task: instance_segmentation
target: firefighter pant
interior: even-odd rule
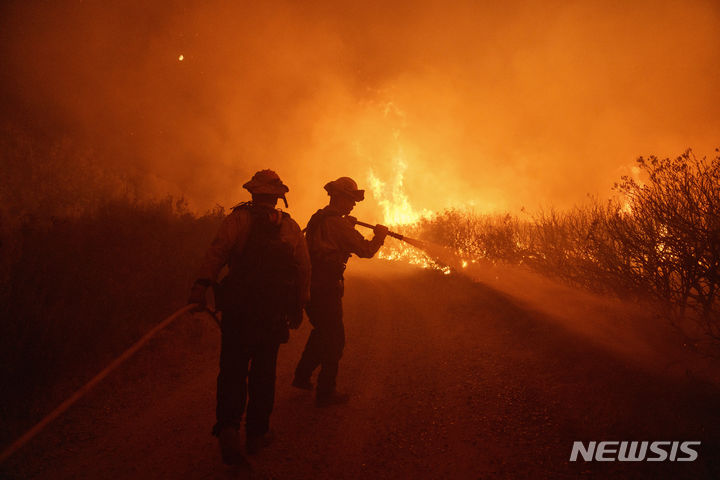
[[[295,378],[307,382],[316,368],[321,367],[317,382],[317,391],[319,395],[329,394],[333,392],[335,388],[339,362],[343,352],[345,340],[342,305],[343,286],[342,281],[323,284],[315,284],[311,286],[311,295],[308,315],[313,328],[308,339],[305,349],[295,371]]]
[[[217,422],[212,432],[216,435],[225,427],[240,428],[243,414],[247,404],[246,431],[248,436],[261,436],[269,430],[269,419],[273,409],[276,377],[276,367],[279,343],[274,341],[255,342],[248,344],[247,339],[235,318],[223,319],[220,362],[220,370],[217,381],[217,401],[216,416]]]

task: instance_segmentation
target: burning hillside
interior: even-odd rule
[[[393,160],[394,168],[393,177],[387,182],[378,178],[373,170],[369,171],[368,178],[372,194],[374,198],[383,211],[383,218],[382,223],[396,230],[400,235],[395,237],[398,241],[387,241],[378,254],[379,258],[394,261],[402,261],[425,268],[439,269],[446,274],[451,273],[451,268],[456,262],[449,249],[436,244],[414,238],[423,233],[419,227],[419,222],[432,216],[433,212],[426,210],[418,211],[412,207],[404,190],[404,174],[408,166],[404,157],[403,152],[401,148]]]
[[[438,269],[448,274],[474,263],[490,264],[500,262],[524,266],[575,285],[628,298],[652,297],[666,306],[670,316],[692,338],[695,345],[717,345],[720,340],[720,286],[718,282],[720,259],[716,248],[720,234],[720,206],[717,195],[720,190],[720,157],[699,159],[690,151],[674,159],[640,158],[635,175],[624,177],[616,186],[616,196],[604,202],[598,200],[564,211],[552,210],[522,217],[511,215],[478,214],[468,210],[452,209],[433,214],[414,210],[404,195],[402,181],[405,162],[398,162],[399,173],[393,182],[386,183],[372,177],[373,194],[384,209],[386,222],[408,237],[421,239],[423,243],[388,241],[380,253],[381,258],[406,262],[426,268]]]

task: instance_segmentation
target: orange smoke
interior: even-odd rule
[[[5,2],[2,8],[0,53],[5,61],[0,84],[6,102],[2,121],[18,125],[45,139],[69,143],[88,153],[104,170],[132,180],[136,190],[152,195],[183,195],[201,211],[219,204],[227,207],[248,197],[240,186],[259,168],[275,168],[290,187],[291,212],[302,223],[327,200],[322,184],[345,174],[373,189],[373,179],[392,183],[400,171],[408,207],[391,221],[404,223],[423,213],[461,205],[488,212],[551,204],[565,206],[581,201],[587,193],[604,196],[639,154],[674,155],[691,146],[701,155],[717,146],[720,63],[720,8],[716,2],[551,2],[538,1],[491,4],[472,2],[388,2],[373,5],[355,2],[190,2],[180,7],[173,2]],[[382,219],[394,194],[359,204],[358,218]]]

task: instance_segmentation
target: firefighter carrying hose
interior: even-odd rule
[[[292,385],[298,388],[312,390],[311,376],[316,368],[320,365],[316,393],[316,405],[322,407],[348,402],[348,394],[341,394],[335,391],[339,362],[345,345],[345,335],[342,317],[342,298],[344,290],[343,272],[352,253],[362,258],[371,258],[381,247],[388,232],[387,226],[375,225],[373,239],[368,241],[355,229],[352,217],[346,218],[357,202],[364,200],[364,190],[359,190],[355,181],[348,177],[342,177],[328,183],[324,187],[330,197],[329,205],[317,211],[311,218],[306,229],[306,236],[312,267],[310,301],[306,309],[313,328],[296,369]]]
[[[246,406],[246,449],[251,455],[269,443],[269,418],[273,408],[275,388],[276,366],[279,344],[288,342],[289,328],[297,329],[302,321],[302,309],[307,301],[309,292],[310,262],[306,243],[298,224],[286,213],[275,209],[278,198],[284,199],[289,189],[271,169],[257,172],[243,187],[252,194],[252,201],[237,205],[223,222],[207,253],[188,301],[205,307],[207,287],[214,285],[222,267],[227,264],[230,271],[215,290],[216,308],[222,311],[220,369],[217,381],[216,423],[212,431],[219,439],[223,461],[229,464],[245,464],[238,433]]]

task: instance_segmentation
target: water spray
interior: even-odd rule
[[[388,231],[387,235],[402,241],[424,252],[438,264],[453,267],[458,264],[457,255],[448,248],[434,243],[412,238],[392,231]],[[375,225],[360,221],[352,217],[348,216],[347,218],[355,224],[368,228],[374,229]]]

